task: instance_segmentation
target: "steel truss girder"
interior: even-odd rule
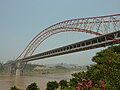
[[[120,31],[115,32],[111,33],[96,37],[92,38],[82,41],[74,43],[64,46],[57,48],[47,51],[43,52],[38,54],[32,55],[28,57],[23,58],[17,61],[19,61],[25,62],[37,60],[50,57],[57,56],[65,54],[67,54],[75,52],[88,50],[98,48],[107,46],[111,45],[118,44],[120,43]],[[119,42],[116,42],[116,40],[110,39],[113,38],[119,40]],[[106,37],[109,36],[110,38],[108,38]]]

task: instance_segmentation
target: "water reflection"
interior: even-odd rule
[[[22,89],[24,89],[25,86],[24,81],[24,77],[22,76],[15,76],[14,85],[19,88]]]

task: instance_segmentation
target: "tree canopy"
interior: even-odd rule
[[[50,81],[47,83],[47,87],[46,90],[56,90],[59,86],[59,84],[55,81]]]
[[[120,88],[120,45],[116,46],[109,47],[108,49],[106,49],[101,51],[96,54],[92,59],[92,61],[96,63],[97,64],[93,67],[91,68],[95,68],[91,71],[92,73],[93,77],[94,75],[94,79],[96,78],[98,80],[102,79],[108,84],[113,87],[113,88],[118,89]]]

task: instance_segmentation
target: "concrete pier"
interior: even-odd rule
[[[16,69],[16,75],[19,76],[21,75],[21,70],[20,69]]]

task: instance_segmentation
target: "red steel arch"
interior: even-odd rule
[[[60,22],[49,27],[45,29],[35,36],[32,40],[27,46],[21,54],[17,59],[18,59],[32,55],[33,53],[40,44],[49,37],[55,34],[62,32],[82,32],[98,35],[102,35],[113,32],[118,31],[120,30],[120,14],[113,14],[115,15],[100,16],[94,17],[84,18],[80,18],[68,20],[61,22]]]

